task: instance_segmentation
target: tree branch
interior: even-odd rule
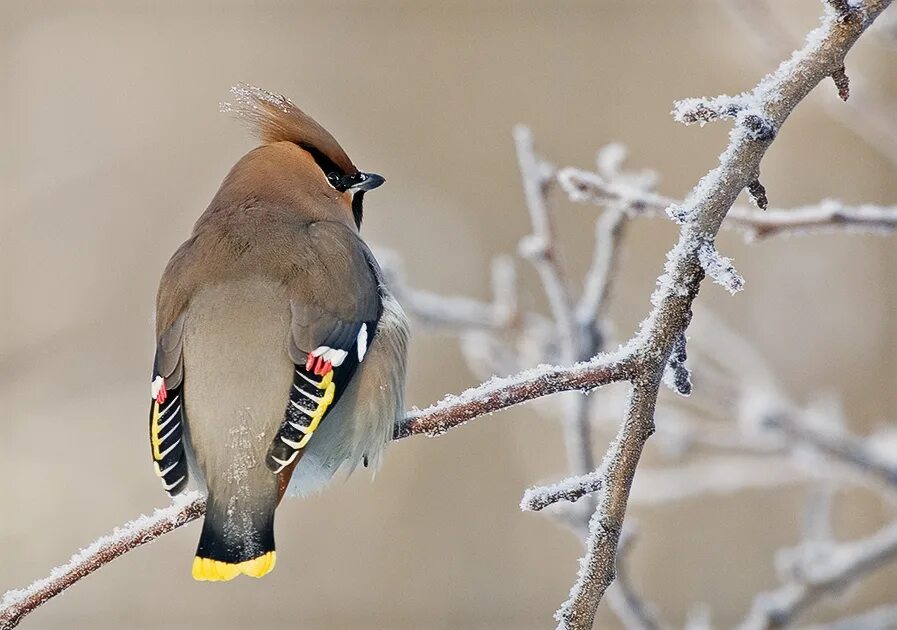
[[[789,209],[760,210],[743,206],[732,206],[722,227],[743,231],[748,240],[759,240],[782,235],[798,235],[846,229],[864,233],[892,233],[897,230],[897,206],[877,206],[869,204],[857,206],[848,206],[838,201],[826,199],[817,204]],[[597,174],[580,169],[569,167],[558,171],[558,181],[573,201],[595,203],[601,205],[627,201],[637,214],[660,216],[669,209],[682,209],[684,201],[634,188],[622,189],[609,183]]]
[[[847,20],[827,11],[822,26],[808,35],[806,46],[764,79],[746,98],[752,108],[738,112],[728,148],[720,157],[720,164],[700,181],[686,200],[679,241],[667,256],[666,273],[660,277],[652,302],[654,308],[634,338],[638,373],[635,377],[626,420],[604,459],[605,480],[599,491],[599,505],[592,517],[586,555],[581,560],[579,575],[569,598],[557,612],[560,629],[583,630],[592,627],[596,610],[605,590],[613,579],[616,551],[633,477],[645,442],[654,431],[654,410],[661,378],[674,345],[690,323],[691,308],[704,274],[698,255],[699,247],[715,237],[726,215],[740,192],[756,179],[762,157],[791,111],[817,84],[842,66],[846,52],[891,0],[871,0],[863,6],[865,14]]]
[[[893,523],[867,539],[843,544],[811,545],[800,547],[793,553],[796,557],[788,568],[791,578],[778,589],[758,595],[755,599],[749,615],[741,625],[739,630],[770,630],[787,626],[802,612],[824,596],[844,589],[860,578],[878,569],[897,558],[897,523]]]
[[[824,100],[824,108],[828,115],[855,134],[870,147],[893,164],[897,166],[897,125],[894,120],[892,107],[870,88],[874,83],[855,70],[850,72],[853,89],[849,91],[850,99],[845,99],[848,94],[846,77],[843,66],[832,73],[840,100],[829,97]],[[755,40],[758,55],[772,63],[792,50],[792,38],[781,26],[775,10],[775,3],[761,0],[723,0],[723,4],[737,17],[746,30]],[[842,5],[850,5],[847,1],[836,0]],[[832,9],[840,13],[840,9],[832,5]],[[850,19],[850,10],[845,14]]]
[[[531,399],[563,391],[576,390],[588,391],[606,384],[627,379],[631,373],[631,364],[625,354],[597,356],[590,361],[565,368],[543,366],[508,378],[496,378],[456,396],[451,396],[424,410],[411,411],[397,427],[396,439],[421,434],[436,436],[471,419],[498,411]],[[171,506],[157,510],[152,516],[143,516],[128,523],[74,555],[68,563],[53,570],[49,577],[38,580],[26,588],[7,592],[0,601],[0,630],[8,630],[15,627],[28,614],[81,579],[122,555],[202,516],[205,511],[205,499],[194,492],[176,497]]]
[[[48,577],[36,581],[24,589],[7,591],[0,600],[0,630],[9,630],[17,626],[25,616],[50,599],[114,559],[202,516],[205,511],[205,499],[195,492],[189,492],[175,498],[171,506],[156,510],[152,516],[142,516],[117,529],[112,533],[98,539],[88,547],[73,555],[67,563],[54,569]]]
[[[554,393],[576,390],[587,392],[604,385],[629,379],[633,373],[633,363],[624,347],[618,353],[597,356],[589,361],[576,364],[568,368],[545,366],[526,371],[512,377],[495,377],[480,386],[468,390],[459,395],[448,396],[441,401],[423,410],[414,410],[397,426],[395,438],[399,439],[413,435],[422,434],[435,437],[474,418],[510,407],[523,402]]]
[[[567,364],[586,359],[594,354],[591,348],[584,348],[583,337],[578,328],[566,279],[555,248],[554,230],[548,204],[548,190],[554,179],[554,168],[536,155],[531,130],[519,124],[514,130],[514,138],[526,202],[532,224],[533,234],[521,240],[519,248],[521,255],[531,261],[538,273],[548,301],[556,328],[562,363]],[[569,464],[573,471],[583,474],[594,468],[594,457],[591,445],[591,428],[588,418],[587,402],[580,398],[569,400],[564,419],[564,440]]]

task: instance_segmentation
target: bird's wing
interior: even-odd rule
[[[182,388],[183,382],[183,361],[182,354],[185,308],[190,291],[189,284],[193,252],[193,238],[182,245],[172,258],[163,275],[157,300],[156,321],[156,334],[157,340],[151,385],[151,402],[149,422],[151,450],[155,472],[160,477],[164,489],[173,497],[186,487],[188,479],[188,467],[185,454],[183,434],[185,411]]]
[[[290,284],[291,330],[288,352],[295,365],[294,379],[282,424],[267,453],[266,463],[271,470],[278,473],[295,463],[322,420],[335,405],[361,363],[374,336],[382,310],[378,269],[364,243],[346,226],[330,222],[318,222],[308,226],[306,238],[299,241],[307,250],[302,257],[303,267]]]
[[[183,442],[183,430],[184,408],[182,394],[183,372],[183,360],[181,355],[184,318],[183,312],[168,329],[159,337],[154,363],[151,388],[152,399],[150,413],[150,440],[155,471],[162,481],[163,487],[172,497],[178,493],[187,485],[188,471]]]

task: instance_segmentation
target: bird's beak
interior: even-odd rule
[[[370,191],[380,186],[385,182],[385,178],[377,174],[358,172],[358,181],[351,186],[349,190],[364,191]]]

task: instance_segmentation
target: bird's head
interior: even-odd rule
[[[336,212],[351,214],[352,219],[359,230],[363,217],[363,198],[365,193],[384,184],[383,176],[358,170],[334,137],[318,123],[285,97],[253,86],[239,84],[231,89],[232,102],[222,104],[222,110],[234,113],[252,129],[263,143],[263,154],[250,161],[248,168],[259,170],[258,159],[275,166],[262,169],[284,186],[283,176],[289,176],[288,185],[303,189],[316,199],[328,198],[336,204],[314,204],[322,207],[325,213],[328,206]]]

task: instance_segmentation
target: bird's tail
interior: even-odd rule
[[[192,570],[193,578],[199,581],[228,581],[241,574],[259,578],[273,570],[276,560],[273,526],[275,505],[267,506],[253,505],[251,501],[240,501],[234,498],[222,503],[210,494],[207,503],[207,510]]]

